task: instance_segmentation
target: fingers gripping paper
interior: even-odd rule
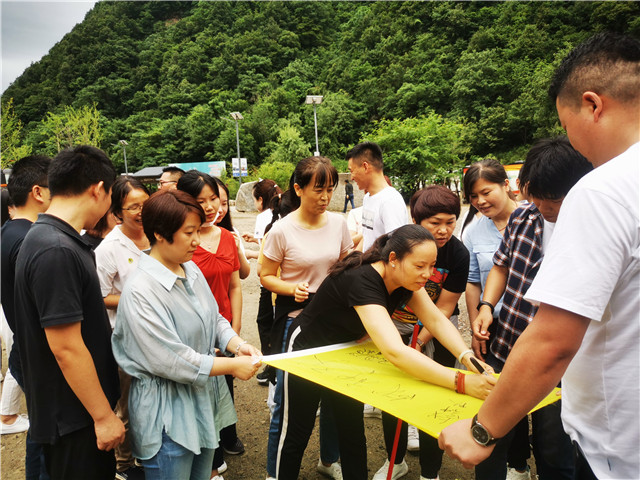
[[[472,417],[480,408],[483,401],[466,395],[461,395],[452,390],[427,383],[405,373],[385,359],[372,341],[358,344],[353,343],[343,344],[263,357],[263,362],[383,410],[413,425],[434,437],[438,437],[442,429],[460,419]],[[534,410],[541,408],[560,399],[559,389],[554,389]]]

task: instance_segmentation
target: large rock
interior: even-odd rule
[[[254,205],[252,191],[256,181],[251,182],[243,183],[240,187],[236,196],[235,205],[236,210],[242,212],[255,212],[257,211]]]

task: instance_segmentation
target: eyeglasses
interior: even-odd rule
[[[122,208],[123,211],[127,211],[133,213],[131,214],[136,214],[142,211],[143,206],[138,204],[135,204],[131,206],[126,208]]]
[[[161,188],[165,185],[170,184],[175,184],[178,182],[176,181],[168,181],[160,180],[157,185],[160,189]]]

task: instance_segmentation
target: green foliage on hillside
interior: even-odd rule
[[[559,131],[553,106],[546,97],[546,86],[554,68],[567,50],[597,31],[612,30],[640,36],[640,3],[631,2],[253,2],[98,2],[85,19],[7,89],[1,100],[4,105],[12,98],[16,117],[23,125],[19,141],[36,151],[55,151],[56,146],[42,134],[51,116],[62,116],[68,107],[79,111],[95,104],[100,116],[100,144],[116,161],[120,153],[115,145],[120,138],[129,141],[127,156],[130,170],[167,163],[224,160],[236,155],[235,127],[228,112],[240,111],[245,119],[240,122],[241,154],[254,169],[266,162],[295,162],[315,149],[313,107],[304,104],[305,95],[324,95],[324,103],[317,108],[320,153],[340,161],[349,147],[362,139],[377,138],[384,146],[388,161],[387,173],[400,178],[408,190],[423,182],[446,180],[450,171],[473,159],[489,155],[513,161],[536,139]]]

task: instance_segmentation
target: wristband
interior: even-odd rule
[[[491,311],[492,316],[493,315],[495,307],[489,302],[483,300],[481,301],[480,301],[477,307],[478,312],[482,306],[485,305],[489,307]]]
[[[425,344],[421,339],[417,338],[416,341],[417,345],[419,346],[421,351],[423,351],[425,346]]]
[[[244,341],[239,342],[236,348],[236,350],[235,354],[238,355],[239,353],[240,348],[245,344],[249,343],[248,342],[247,340],[242,340]]]
[[[473,350],[469,349],[464,351],[458,356],[458,361],[461,365],[463,363],[462,361],[465,355],[466,356],[468,354],[473,354]]]
[[[464,394],[465,392],[465,374],[459,371],[456,371],[456,375],[455,378],[456,384],[455,391],[459,394]]]

